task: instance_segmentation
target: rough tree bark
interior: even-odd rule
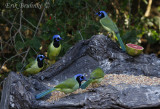
[[[120,84],[116,86],[108,85],[102,86],[81,94],[76,94],[72,95],[62,98],[58,101],[51,103],[45,101],[50,95],[47,96],[40,100],[35,100],[35,94],[40,92],[49,88],[46,84],[49,83],[54,85],[70,77],[72,77],[76,74],[81,73],[87,75],[94,69],[99,66],[103,69],[106,74],[119,74],[138,75],[153,76],[160,77],[160,60],[154,54],[148,55],[143,54],[136,57],[132,57],[128,55],[124,52],[122,52],[118,45],[105,36],[101,35],[96,35],[91,38],[87,40],[81,41],[76,44],[72,47],[69,50],[62,58],[53,65],[41,72],[34,76],[30,77],[26,77],[20,74],[16,74],[15,72],[11,72],[4,82],[3,87],[0,109],[7,109],[9,108],[20,109],[39,108],[37,109],[70,108],[116,108],[120,109],[125,108],[144,108],[148,107],[159,108],[160,106],[160,85],[155,86],[139,85]]]

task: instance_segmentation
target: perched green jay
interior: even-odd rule
[[[56,56],[58,56],[61,50],[61,44],[59,43],[61,39],[62,40],[63,39],[59,36],[61,35],[54,35],[53,38],[53,40],[51,44],[49,45],[47,53],[47,57],[49,58],[49,63],[50,65],[55,63],[56,59],[55,61]]]
[[[43,62],[45,58],[45,56],[43,55],[38,55],[36,59],[28,64],[25,68],[25,71],[22,73],[26,75],[36,74],[42,70],[44,66],[44,62]]]
[[[126,49],[122,40],[120,36],[119,31],[117,26],[111,19],[110,17],[109,19],[109,17],[105,11],[100,11],[97,13],[95,14],[98,15],[100,19],[100,22],[101,24],[104,28],[105,29],[109,32],[110,32],[115,36],[116,36],[123,51],[126,51]]]

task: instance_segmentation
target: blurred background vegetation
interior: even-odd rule
[[[39,54],[46,54],[46,52],[54,34],[58,34],[65,40],[61,41],[62,46],[62,50],[60,54],[59,58],[62,57],[69,48],[79,41],[87,39],[94,35],[98,34],[102,34],[107,35],[107,32],[103,28],[95,15],[95,13],[101,10],[108,12],[108,14],[118,26],[124,43],[133,43],[138,44],[144,47],[144,53],[148,54],[155,53],[160,58],[160,1],[158,0],[33,0],[1,0],[0,9],[0,79],[1,85],[4,78],[8,75],[9,71],[21,71],[25,65],[34,59]],[[19,8],[21,3],[31,5],[23,8]],[[43,7],[31,7],[34,5],[40,5]]]

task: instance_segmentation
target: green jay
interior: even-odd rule
[[[55,87],[45,91],[36,95],[35,98],[38,99],[39,99],[52,92],[57,90],[58,91],[64,92],[66,94],[71,93],[75,91],[81,86],[81,82],[85,80],[86,80],[84,76],[82,74],[78,74],[74,76],[75,77],[70,78],[55,86]]]
[[[86,82],[82,84],[80,88],[83,89],[84,89],[91,83],[100,83],[104,77],[105,74],[102,69],[98,67],[99,68],[97,68],[94,70],[93,71],[90,75],[90,77]]]
[[[42,70],[44,66],[44,59],[47,58],[43,55],[38,55],[36,59],[28,64],[25,68],[25,71],[23,72],[25,75],[36,74]]]
[[[56,63],[55,62],[55,57],[58,56],[61,50],[61,44],[58,42],[63,39],[59,36],[61,35],[54,35],[53,38],[53,40],[51,44],[49,45],[47,53],[47,56],[49,59],[48,63],[49,61],[49,65]]]
[[[97,13],[95,14],[98,15],[100,19],[100,22],[101,24],[104,28],[105,29],[109,32],[110,32],[115,36],[116,36],[123,51],[126,51],[126,49],[122,40],[120,36],[119,31],[117,26],[111,19],[110,17],[109,19],[109,17],[105,11],[100,11]]]

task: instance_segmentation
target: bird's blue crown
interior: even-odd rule
[[[106,12],[104,11],[100,11],[97,13],[95,14],[97,15],[101,18],[108,16]]]
[[[45,56],[43,55],[38,55],[37,58],[38,59],[41,61],[44,60]]]
[[[54,35],[53,38],[53,40],[56,39],[56,41],[59,41],[63,39],[59,36],[61,35]]]
[[[74,76],[76,80],[77,77],[79,77],[79,80],[82,81],[87,79],[83,76],[85,75],[79,74],[78,74]]]

